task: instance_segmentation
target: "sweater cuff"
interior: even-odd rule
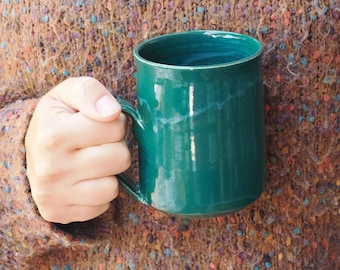
[[[25,153],[24,140],[27,128],[35,107],[38,103],[38,99],[29,99],[25,100],[20,100],[8,105],[0,110],[0,213],[0,261],[4,261],[6,266],[20,266],[30,257],[45,253],[47,249],[55,245],[68,247],[71,240],[70,235],[57,228],[52,224],[43,220],[39,214],[31,196],[29,184],[26,175]]]

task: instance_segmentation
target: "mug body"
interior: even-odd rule
[[[258,41],[248,36],[220,31],[193,31],[160,36],[144,42],[135,48],[134,54],[137,67],[137,88],[138,110],[143,122],[143,127],[134,124],[134,133],[139,145],[139,189],[143,202],[169,214],[197,217],[209,217],[227,214],[247,206],[260,196],[264,188],[265,166],[265,143],[263,97],[261,62],[262,46]]]

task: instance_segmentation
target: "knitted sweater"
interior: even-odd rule
[[[47,1],[0,0],[0,269],[239,269],[340,269],[339,247],[340,131],[340,49],[339,2],[331,0],[314,1],[242,0],[222,1],[218,0],[110,1],[77,0]],[[135,100],[135,69],[132,52],[133,48],[144,39],[163,34],[194,29],[217,29],[241,32],[258,38],[266,46],[263,57],[267,153],[265,192],[252,206],[227,216],[208,219],[192,219],[169,216],[135,201],[123,190],[107,212],[92,221],[62,225],[46,222],[40,216],[32,199],[25,171],[25,150],[23,141],[30,118],[39,97],[69,76],[93,76],[103,83],[113,93],[131,101]],[[131,171],[135,172],[137,168],[134,164]]]

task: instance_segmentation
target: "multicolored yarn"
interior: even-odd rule
[[[44,1],[0,0],[0,170],[0,269],[192,269],[339,269],[340,230],[339,207],[340,177],[340,22],[340,6],[337,0],[302,1],[214,0],[114,1],[94,0],[60,1]],[[267,180],[264,194],[253,205],[232,215],[210,219],[188,219],[169,216],[136,202],[123,191],[107,213],[92,221],[61,226],[44,222],[36,211],[25,175],[25,150],[22,143],[30,117],[38,98],[58,83],[70,76],[94,76],[110,89],[114,95],[119,95],[132,101],[135,99],[135,69],[132,52],[133,48],[144,39],[162,34],[196,29],[219,29],[240,32],[256,37],[265,45],[263,59],[267,148]],[[136,160],[131,174],[135,174],[138,169]]]

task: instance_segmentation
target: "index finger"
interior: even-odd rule
[[[126,137],[127,121],[126,117],[122,112],[116,120],[108,122],[98,122],[93,120],[86,117],[80,113],[76,113],[68,116],[66,121],[62,123],[65,130],[65,141],[69,144],[71,149],[76,149],[105,144],[109,143],[113,143],[122,141]]]

